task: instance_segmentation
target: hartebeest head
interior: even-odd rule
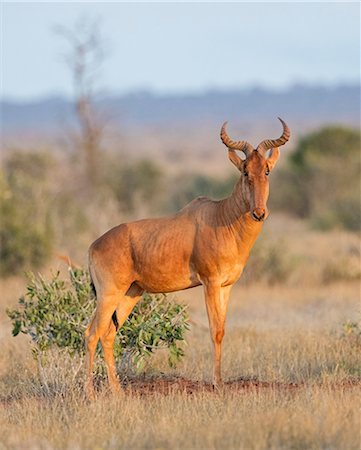
[[[255,149],[251,144],[246,141],[232,141],[227,134],[226,129],[227,122],[223,124],[220,135],[222,141],[228,148],[228,153],[230,161],[241,171],[242,195],[244,200],[249,208],[252,218],[256,221],[263,221],[267,216],[267,202],[269,194],[269,183],[268,176],[278,160],[280,152],[279,147],[285,144],[289,139],[290,135],[290,131],[287,125],[283,120],[279,118],[283,126],[283,132],[280,138],[273,140],[263,140]],[[236,150],[243,152],[245,159],[240,158],[237,154]],[[271,150],[268,155],[268,150]]]

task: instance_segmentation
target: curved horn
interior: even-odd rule
[[[266,151],[272,148],[276,148],[283,145],[289,140],[290,136],[290,130],[287,124],[279,117],[278,118],[283,126],[283,132],[280,138],[273,140],[265,140],[260,143],[257,148],[257,150],[264,154]]]
[[[226,127],[228,122],[225,122],[222,127],[221,129],[220,136],[223,143],[230,149],[238,150],[242,151],[248,156],[252,153],[253,149],[252,145],[246,141],[234,141],[230,139],[226,131]]]

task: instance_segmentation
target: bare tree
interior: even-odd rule
[[[101,117],[99,109],[96,105],[96,98],[99,92],[99,88],[98,81],[101,67],[105,57],[104,44],[100,30],[100,24],[99,20],[91,21],[83,19],[74,29],[58,25],[54,31],[67,41],[69,48],[65,55],[65,61],[71,72],[73,78],[75,102],[75,111],[79,127],[79,132],[74,139],[76,148],[81,150],[87,183],[87,186],[93,188],[96,184],[99,178],[99,162],[102,140],[104,136],[105,119]]]

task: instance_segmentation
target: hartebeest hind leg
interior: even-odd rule
[[[94,361],[94,357],[97,344],[100,338],[103,349],[109,383],[111,389],[115,392],[120,392],[120,387],[116,373],[116,369],[113,350],[115,337],[118,330],[123,324],[140,298],[143,291],[140,288],[132,286],[125,294],[119,293],[103,295],[98,299],[98,306],[94,317],[86,332],[87,356],[87,392],[90,397],[94,397],[93,376],[92,372]],[[116,310],[117,326],[113,323],[112,316]]]
[[[214,387],[219,387],[222,381],[221,374],[221,347],[224,334],[225,322],[229,297],[232,286],[220,287],[219,285],[210,283],[205,285],[205,298],[209,322],[211,336],[213,344],[214,363],[213,368],[213,383]]]

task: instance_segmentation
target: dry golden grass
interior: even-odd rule
[[[321,275],[332,257],[337,262],[336,253],[350,260],[357,238],[347,234],[307,232],[302,224],[288,225],[288,234],[284,233],[281,225],[268,231],[276,241],[282,236],[287,236],[287,249],[302,260],[286,283],[270,286],[261,283],[248,285],[241,282],[232,292],[224,343],[223,372],[225,381],[244,380],[236,390],[229,384],[219,393],[207,389],[212,370],[211,349],[206,314],[201,290],[197,288],[177,294],[177,298],[188,303],[192,322],[185,358],[176,369],[169,369],[163,352],[156,353],[146,370],[143,386],[171,378],[180,383],[203,382],[191,392],[177,388],[165,393],[156,390],[152,393],[134,388],[117,398],[109,394],[103,385],[95,402],[87,402],[82,391],[83,361],[70,361],[59,354],[53,355],[52,364],[39,374],[36,362],[32,359],[29,344],[25,337],[12,338],[10,325],[5,316],[5,306],[13,306],[24,287],[24,281],[15,279],[4,282],[0,304],[0,449],[248,449],[359,449],[360,440],[361,336],[343,334],[342,324],[348,320],[358,321],[360,314],[360,297],[359,282],[351,277],[324,280]],[[292,240],[292,233],[298,233],[298,240]],[[308,274],[319,270],[310,280]]]
[[[180,394],[166,396],[158,394],[147,398],[130,395],[120,399],[102,395],[92,404],[87,403],[80,395],[74,394],[65,399],[61,397],[40,399],[26,398],[13,403],[5,408],[0,419],[0,425],[3,432],[2,441],[4,448],[59,448],[110,448],[132,448],[219,449],[223,448],[266,449],[321,449],[358,449],[358,410],[357,389],[335,391],[327,387],[310,388],[306,387],[296,393],[279,392],[275,391],[247,392],[236,396],[232,394],[195,394],[191,396]]]

